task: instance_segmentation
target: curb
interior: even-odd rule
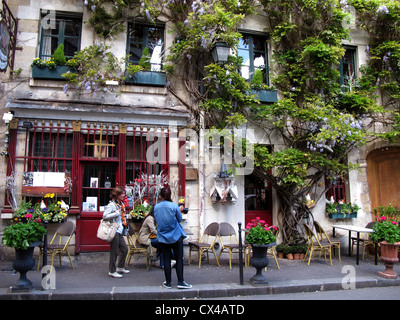
[[[28,293],[8,293],[8,289],[0,289],[0,300],[158,300],[181,299],[205,299],[225,297],[281,294],[341,290],[345,290],[342,283],[343,278],[328,278],[324,279],[317,279],[274,281],[270,281],[267,285],[259,286],[253,286],[249,284],[239,285],[241,284],[203,284],[197,285],[191,289],[185,290],[173,288],[167,289],[160,286],[138,286],[116,287],[78,288],[74,288],[54,290],[41,290],[33,289]],[[394,280],[388,279],[369,277],[359,277],[355,283],[354,289],[393,286],[400,286],[400,278]]]

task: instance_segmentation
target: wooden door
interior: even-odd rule
[[[245,177],[245,223],[244,227],[253,219],[257,217],[265,221],[268,225],[272,225],[272,189],[265,180],[260,179],[254,175],[249,175]]]
[[[79,252],[108,251],[110,244],[97,238],[97,230],[101,219],[103,215],[104,207],[110,200],[109,196],[112,189],[118,184],[118,165],[115,163],[99,162],[82,162],[82,208],[79,220],[77,218],[77,244]]]
[[[371,202],[371,209],[377,208],[379,206],[387,206],[391,203],[394,207],[400,207],[400,149],[396,148],[383,148],[372,151],[367,157],[367,169],[369,190]]]

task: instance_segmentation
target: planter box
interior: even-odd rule
[[[260,102],[269,102],[273,103],[278,101],[278,97],[277,90],[251,90],[252,95],[253,94],[256,94]]]
[[[70,70],[69,67],[65,66],[57,66],[53,69],[49,69],[48,67],[40,68],[33,64],[32,69],[32,77],[35,79],[59,80],[66,80],[65,78],[61,76],[62,74],[67,72]]]
[[[339,211],[334,213],[329,213],[328,215],[330,219],[344,219],[357,218],[357,212],[353,212],[349,214],[345,214],[341,213]]]
[[[160,86],[166,86],[166,74],[165,72],[145,71],[136,72],[133,76],[129,77],[125,80],[126,84],[139,84],[143,85]]]

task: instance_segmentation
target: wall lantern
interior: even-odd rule
[[[219,63],[217,64],[222,64],[228,61],[228,56],[230,52],[230,47],[224,42],[216,42],[213,47],[211,51],[211,52],[214,62]]]

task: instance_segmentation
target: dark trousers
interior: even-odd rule
[[[116,233],[114,238],[110,243],[110,255],[109,268],[109,272],[113,273],[116,272],[116,267],[121,268],[125,267],[124,266],[126,257],[128,252],[128,248],[122,235],[118,233]],[[117,261],[117,257],[118,259],[118,264]]]
[[[176,262],[176,272],[178,280],[178,283],[184,281],[183,272],[183,238],[174,243],[168,244],[159,242],[159,246],[162,254],[164,258],[164,271],[166,282],[171,285],[171,251],[173,250],[175,256]]]

